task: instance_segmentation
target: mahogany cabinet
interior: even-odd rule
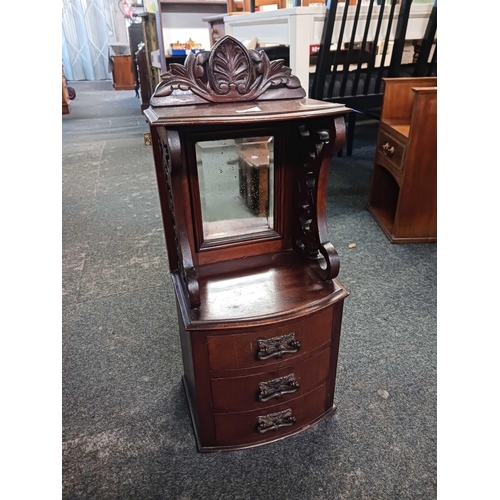
[[[115,90],[136,90],[136,83],[133,68],[133,60],[132,55],[113,56],[113,68],[112,72],[113,82],[113,86]]]
[[[372,182],[367,208],[392,243],[427,243],[437,241],[437,77],[416,77],[414,78],[386,78]]]
[[[211,51],[188,55],[184,65],[172,64],[163,77],[144,113],[149,122],[170,268],[176,298],[184,371],[183,378],[199,451],[233,450],[268,443],[300,432],[334,411],[334,391],[344,298],[349,294],[337,280],[340,259],[326,232],[326,194],[328,173],[333,155],[341,148],[345,137],[344,114],[350,111],[345,106],[307,99],[299,81],[281,61],[269,61],[266,54],[247,49],[229,35],[218,41]]]

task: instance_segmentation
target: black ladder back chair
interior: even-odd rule
[[[436,0],[433,6],[426,29],[419,51],[412,76],[415,77],[422,77],[437,76],[437,39],[436,35],[437,27],[437,0]],[[433,45],[434,47],[434,51],[432,51]]]
[[[316,67],[312,82],[311,97],[320,100],[342,103],[356,111],[348,115],[347,140],[347,156],[352,154],[356,113],[361,113],[378,119],[383,95],[383,78],[399,76],[411,4],[413,0],[402,0],[398,6],[395,0],[370,0],[369,5],[362,5],[361,0],[354,5],[336,0],[326,0],[326,15]],[[362,10],[366,9],[366,21],[360,17]],[[392,41],[392,57],[387,53]]]

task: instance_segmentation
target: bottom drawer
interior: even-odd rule
[[[328,408],[326,400],[327,389],[326,384],[322,385],[305,395],[290,402],[270,407],[265,410],[255,410],[246,412],[234,413],[215,414],[215,422],[217,446],[234,446],[244,444],[256,443],[268,440],[272,440],[287,434],[295,432],[320,417]]]

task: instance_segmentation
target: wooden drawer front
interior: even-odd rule
[[[384,130],[380,130],[377,148],[377,160],[385,166],[394,167],[398,173],[402,173],[404,166],[403,159],[404,161],[405,145],[388,134]]]
[[[329,342],[331,337],[332,323],[332,307],[319,313],[287,324],[283,326],[277,326],[247,333],[209,336],[207,341],[210,369],[217,371],[261,367],[273,365],[278,366],[305,358],[311,351]]]
[[[308,358],[300,362],[289,365],[285,368],[256,375],[239,377],[212,379],[212,386],[213,404],[215,412],[232,412],[264,408],[297,398],[309,392],[326,380],[329,370],[330,350],[328,347],[316,355]]]
[[[326,383],[305,395],[292,401],[261,410],[236,413],[229,413],[215,414],[215,424],[217,445],[224,446],[245,444],[275,439],[286,434],[295,432],[319,417],[326,411]]]

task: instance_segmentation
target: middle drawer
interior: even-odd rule
[[[214,412],[235,412],[269,407],[298,397],[310,391],[324,382],[328,375],[329,370],[330,348],[327,347],[319,353],[299,362],[280,369],[254,375],[225,378],[215,378],[211,380]]]

